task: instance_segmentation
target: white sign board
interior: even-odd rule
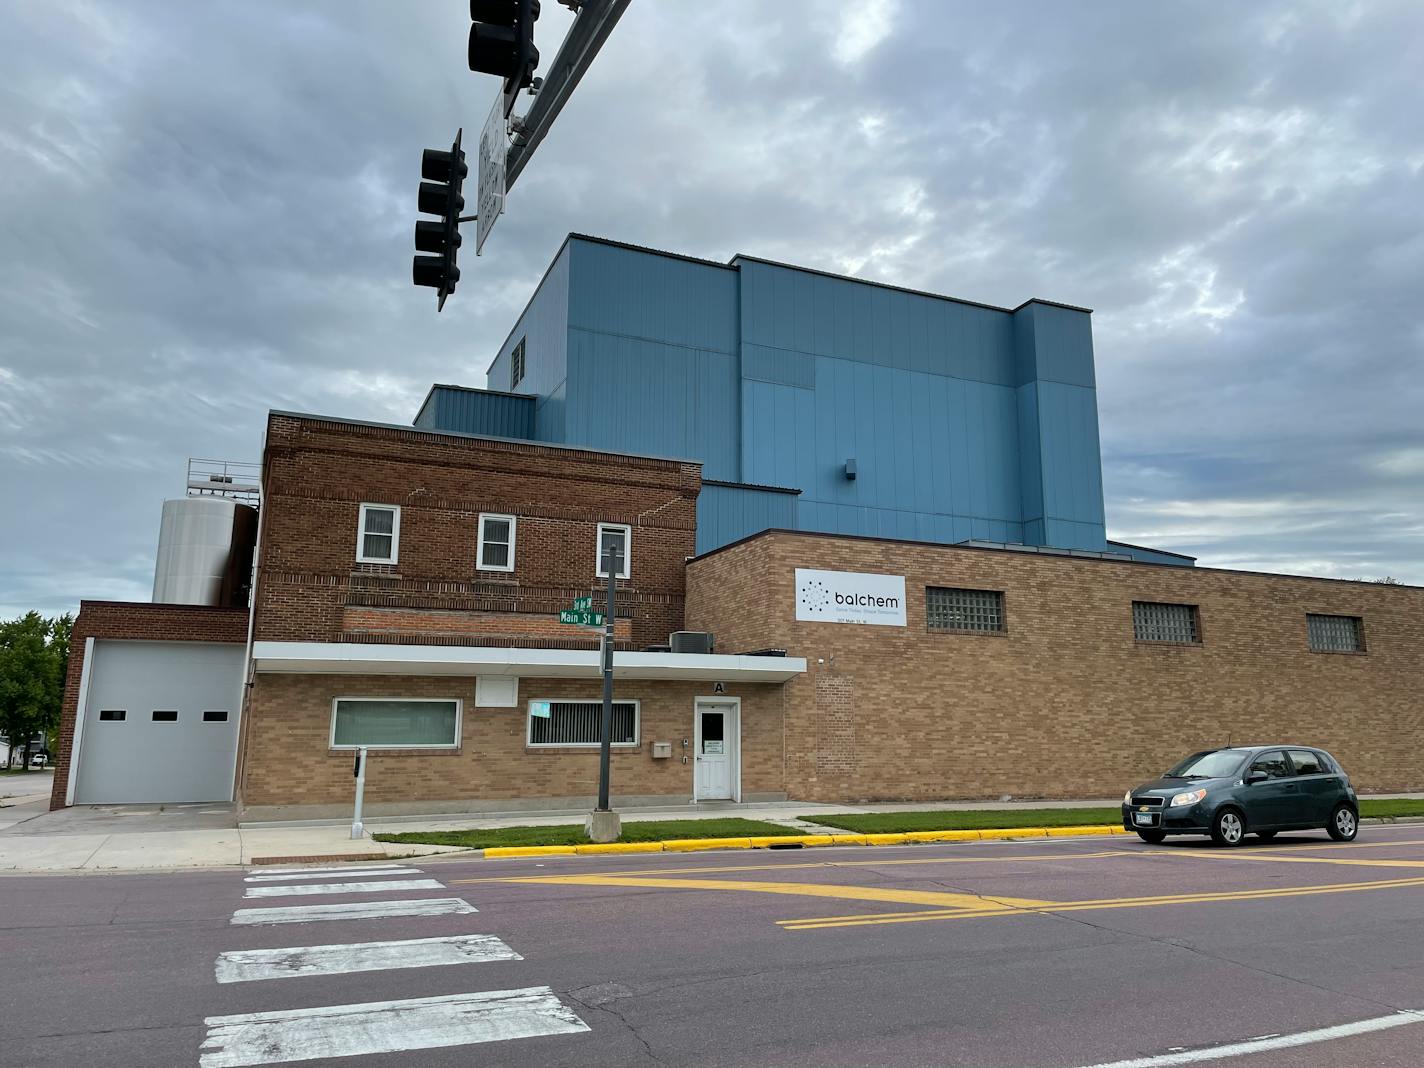
[[[507,123],[503,108],[503,92],[497,97],[481,133],[478,149],[478,178],[476,234],[476,255],[481,254],[483,245],[499,215],[503,212],[506,189],[506,162],[508,146]]]
[[[899,576],[796,568],[795,573],[796,620],[801,621],[865,624],[906,627],[905,579]]]

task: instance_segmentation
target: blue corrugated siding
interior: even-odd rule
[[[797,497],[791,494],[736,487],[704,485],[698,497],[696,551],[702,553],[764,530],[776,528],[797,529]]]
[[[700,505],[699,550],[772,526],[946,542],[979,539],[1101,550],[1105,541],[1090,317],[1083,312],[1032,301],[1013,313],[740,258],[726,268],[572,236],[490,370],[490,388],[508,389],[509,349],[526,337],[527,374],[517,391],[537,395],[529,434],[539,440],[700,460],[707,480],[798,487],[800,498],[709,486]],[[849,459],[858,465],[855,481],[843,477]]]
[[[488,371],[487,386],[493,390],[511,390],[523,394],[537,395],[541,400],[559,392],[567,376],[570,285],[570,244],[566,245],[551,267]],[[561,441],[563,432],[562,419],[539,410],[532,433],[538,440]],[[521,339],[525,341],[525,375],[516,387],[511,382],[510,354]]]
[[[416,424],[425,428],[530,440],[534,435],[534,406],[535,398],[461,388],[447,388],[436,386],[427,405]]]

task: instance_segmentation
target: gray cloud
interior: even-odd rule
[[[1424,341],[1415,310],[1424,277],[1424,116],[1416,74],[1424,14],[1410,2],[1221,5],[884,3],[635,3],[515,189],[484,257],[464,256],[465,281],[441,317],[407,279],[419,151],[481,124],[495,85],[465,71],[463,3],[27,3],[0,10],[8,61],[0,108],[0,487],[10,520],[0,536],[0,615],[72,607],[80,596],[147,597],[160,499],[179,492],[187,455],[257,459],[264,411],[281,406],[406,422],[431,380],[480,382],[485,365],[567,230],[580,230],[720,259],[742,251],[1007,305],[1035,295],[1094,306],[1107,500],[1112,535],[1202,555],[1203,563],[1348,576],[1385,574],[1424,583]],[[539,43],[550,58],[569,16],[546,2]]]

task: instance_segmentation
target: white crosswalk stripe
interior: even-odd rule
[[[486,934],[467,934],[454,936],[392,941],[225,952],[216,959],[216,979],[220,984],[280,978],[428,967],[523,959],[499,938]]]
[[[395,875],[423,874],[422,870],[412,867],[394,866],[389,868],[366,868],[354,870],[322,870],[268,874],[255,874],[247,876],[244,881],[248,883],[295,881],[312,878],[331,879],[383,877]]]
[[[237,909],[229,922],[234,925],[255,925],[333,920],[376,919],[396,917],[451,915],[477,913],[477,909],[458,897],[405,900],[341,902],[332,904],[247,908]]]
[[[210,1017],[205,1020],[208,1031],[200,1053],[200,1068],[232,1068],[326,1058],[437,1048],[588,1031],[589,1027],[546,986],[393,1001]]]
[[[399,861],[384,861],[376,863],[346,863],[329,867],[308,866],[302,867],[284,867],[278,868],[262,866],[249,869],[247,875],[307,875],[336,874],[351,872],[374,872],[389,868],[407,866],[409,862]]]
[[[263,885],[245,887],[245,898],[296,896],[311,896],[356,893],[371,893],[375,892],[443,889],[444,884],[434,879],[395,880],[386,882],[364,882]]]

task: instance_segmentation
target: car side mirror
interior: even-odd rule
[[[1263,771],[1252,771],[1246,776],[1245,781],[1246,785],[1253,785],[1269,780],[1269,775]]]

